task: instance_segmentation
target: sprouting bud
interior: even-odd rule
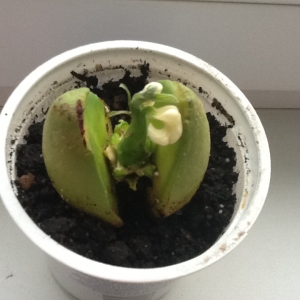
[[[173,105],[169,105],[156,109],[155,114],[151,119],[148,128],[148,135],[153,142],[159,145],[164,146],[175,143],[181,136],[182,132],[182,124],[181,115],[177,107]]]
[[[141,92],[138,93],[143,96],[146,100],[151,99],[151,97],[155,97],[155,95],[160,94],[162,92],[163,86],[158,82],[151,82],[146,85],[145,86]]]

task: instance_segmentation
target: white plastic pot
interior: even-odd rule
[[[61,285],[75,297],[86,300],[123,300],[127,299],[144,300],[160,299],[169,289],[176,279],[200,270],[210,265],[223,257],[238,245],[245,236],[256,219],[262,207],[268,191],[270,176],[270,161],[269,148],[263,127],[254,109],[239,89],[226,77],[217,70],[203,61],[183,51],[157,44],[133,41],[110,41],[80,47],[57,56],[40,66],[24,79],[9,98],[0,116],[0,168],[1,176],[0,187],[1,197],[9,213],[24,233],[46,254],[51,271]],[[44,112],[57,96],[75,86],[75,79],[71,76],[70,71],[82,72],[86,69],[93,72],[102,82],[123,77],[125,68],[139,75],[139,64],[144,62],[150,63],[150,80],[166,79],[179,80],[194,90],[202,100],[207,111],[212,112],[221,123],[231,124],[234,119],[234,126],[227,130],[226,140],[237,152],[237,166],[239,177],[235,190],[237,201],[233,218],[224,233],[211,248],[194,259],[168,267],[148,269],[137,269],[117,267],[93,261],[70,251],[57,243],[44,233],[28,216],[17,199],[14,182],[16,178],[15,165],[15,155],[16,145],[22,142],[27,129],[33,120],[44,118]],[[221,105],[215,105],[217,100]]]

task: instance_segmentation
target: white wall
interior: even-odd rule
[[[168,1],[179,1],[184,2],[182,1],[193,2],[215,2],[234,3],[238,3],[265,4],[271,4],[290,5],[300,5],[300,0],[165,0]],[[142,1],[150,1],[148,0],[139,0]],[[160,0],[152,0],[155,1],[162,1]]]
[[[212,64],[235,82],[257,107],[300,107],[300,6],[278,5],[264,5],[231,3],[166,1],[112,0],[0,0],[0,87],[14,87],[32,70],[50,57],[77,46],[98,41],[118,39],[131,39],[152,41],[167,44],[187,51]]]

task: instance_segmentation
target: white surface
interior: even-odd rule
[[[300,6],[278,5],[264,5],[229,3],[203,2],[119,0],[55,0],[49,1],[27,0],[0,0],[0,78],[0,87],[14,87],[33,69],[50,58],[66,50],[89,43],[107,40],[123,39],[144,40],[170,45],[196,55],[214,66],[225,74],[243,90],[272,91],[299,91],[296,103],[299,107],[300,97],[299,79],[300,75]]]
[[[298,300],[300,293],[300,264],[299,260],[300,244],[298,237],[300,230],[299,212],[300,208],[299,196],[300,192],[299,178],[300,174],[300,141],[299,136],[300,110],[257,110],[266,130],[270,145],[273,165],[272,177],[270,191],[264,208],[256,223],[244,241],[230,254],[209,268],[181,280],[175,288],[166,296],[163,300],[189,300],[194,299],[217,300],[286,300]],[[56,283],[51,276],[45,264],[43,255],[27,240],[7,215],[1,202],[0,207],[0,230],[1,234],[0,255],[0,299],[11,300],[36,300],[45,299],[68,300],[72,299]]]

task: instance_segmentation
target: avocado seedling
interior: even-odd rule
[[[158,216],[169,216],[177,211],[187,204],[195,193],[202,181],[208,164],[210,149],[210,135],[208,122],[202,103],[194,92],[187,87],[177,82],[166,80],[148,83],[142,91],[132,95],[124,84],[120,86],[127,92],[129,111],[110,111],[104,102],[87,88],[81,88],[69,91],[57,98],[50,108],[46,118],[43,133],[43,155],[48,174],[55,188],[65,201],[79,209],[93,215],[114,226],[122,226],[123,222],[118,212],[118,201],[115,190],[116,181],[126,181],[134,191],[140,177],[145,176],[151,178],[152,184],[148,189],[148,199],[152,212]],[[122,120],[113,129],[110,118],[119,114],[127,114],[130,118],[129,122]]]

